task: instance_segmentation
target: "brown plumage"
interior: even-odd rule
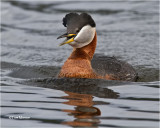
[[[114,78],[113,77],[108,75],[104,76],[100,76],[93,71],[91,64],[91,60],[94,54],[96,48],[97,40],[97,35],[96,32],[94,38],[91,43],[84,47],[80,48],[73,48],[73,51],[70,56],[67,60],[62,67],[60,72],[58,76],[59,77],[64,77],[73,78],[71,77],[78,78],[86,78],[103,79],[114,80]]]

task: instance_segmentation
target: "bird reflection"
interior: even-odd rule
[[[74,121],[63,121],[62,124],[71,125],[69,126],[78,127],[97,127],[100,122],[99,118],[97,117],[101,115],[101,110],[95,105],[100,105],[105,104],[105,105],[109,104],[109,103],[101,101],[95,101],[93,100],[93,96],[101,98],[104,98],[115,99],[119,97],[119,94],[113,90],[108,88],[107,87],[115,85],[127,84],[129,83],[117,81],[109,81],[97,79],[92,79],[64,78],[47,78],[45,79],[40,79],[31,81],[31,82],[36,84],[36,86],[44,87],[64,91],[67,95],[68,96],[63,96],[62,99],[66,99],[67,101],[61,103],[68,105],[75,106],[73,110],[66,109],[62,109],[60,110],[69,114],[67,115],[74,117]]]
[[[64,109],[61,111],[67,112],[69,116],[74,116],[75,120],[71,121],[63,122],[63,124],[66,124],[72,126],[86,126],[90,127],[95,126],[93,127],[97,126],[98,123],[100,123],[99,119],[95,118],[97,116],[101,115],[101,111],[97,107],[93,107],[94,103],[95,104],[93,100],[93,96],[89,94],[81,94],[65,91],[66,95],[67,94],[69,95],[67,96],[62,97],[69,100],[65,102],[62,103],[69,105],[76,106],[74,110],[70,110]]]

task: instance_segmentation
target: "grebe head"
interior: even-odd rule
[[[90,15],[86,13],[81,13],[80,15],[76,13],[70,13],[66,15],[63,19],[63,24],[66,28],[67,26],[67,33],[64,34],[58,37],[57,39],[65,37],[67,38],[60,44],[60,46],[66,44],[68,44],[75,48],[81,48],[89,44],[93,39],[95,35],[96,30],[95,27],[96,25],[94,21]]]

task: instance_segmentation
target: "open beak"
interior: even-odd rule
[[[66,37],[66,41],[65,39],[59,46],[61,46],[65,44],[68,44],[74,41],[74,36],[75,38],[76,34],[68,34],[66,33],[62,35],[57,38],[58,39]]]

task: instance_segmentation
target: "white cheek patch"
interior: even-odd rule
[[[87,25],[83,27],[78,34],[74,39],[74,42],[71,42],[70,45],[76,48],[80,48],[85,46],[89,44],[89,42],[90,44],[93,39],[94,38],[96,29],[90,26],[91,25]]]

